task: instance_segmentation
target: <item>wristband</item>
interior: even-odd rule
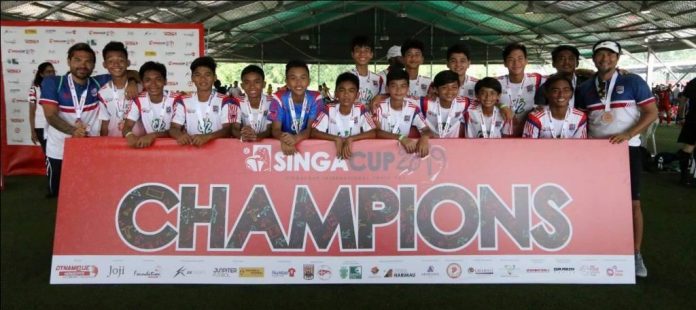
[[[133,135],[135,134],[131,131],[130,131],[126,133],[125,136],[126,137],[131,136],[129,135]]]
[[[400,135],[398,139],[400,141],[401,141],[405,138],[407,137],[404,135]]]

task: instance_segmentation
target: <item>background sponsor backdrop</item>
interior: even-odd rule
[[[33,22],[1,21],[2,46],[1,51],[2,63],[2,104],[3,114],[2,121],[2,175],[23,174],[45,174],[45,167],[40,147],[32,144],[30,132],[28,92],[39,64],[46,61],[53,63],[57,76],[68,73],[67,54],[69,47],[76,43],[83,42],[90,44],[96,53],[95,75],[108,73],[103,64],[102,48],[110,41],[120,41],[124,43],[129,52],[130,70],[136,70],[147,61],[155,61],[165,64],[167,68],[167,90],[192,91],[194,88],[190,80],[190,62],[204,53],[203,34],[203,24],[129,24],[107,23],[57,22]]]
[[[152,149],[129,149],[121,138],[67,139],[54,242],[51,284],[92,283],[308,283],[635,283],[627,150],[625,145],[613,145],[603,140],[494,140],[480,139],[432,140],[431,155],[423,159],[403,153],[394,140],[356,141],[352,158],[346,161],[336,160],[334,143],[309,139],[300,144],[300,154],[283,156],[276,139],[244,144],[234,139],[220,139],[202,147],[178,146],[173,139],[158,139]]]

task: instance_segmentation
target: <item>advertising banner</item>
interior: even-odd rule
[[[161,139],[150,149],[129,149],[120,138],[67,139],[57,217],[51,283],[217,283],[221,284],[430,283],[635,283],[627,147],[602,140],[431,140],[430,156],[422,159],[403,152],[392,139],[361,141],[353,144],[353,156],[346,160],[336,159],[333,142],[310,140],[301,142],[299,154],[284,156],[276,140],[265,140],[252,144],[224,138],[203,147],[178,146],[173,140]]]
[[[119,41],[124,43],[129,53],[130,70],[138,70],[146,61],[155,61],[165,64],[167,68],[167,84],[165,88],[171,90],[190,91],[196,89],[191,82],[189,65],[197,57],[203,55],[203,28],[201,24],[133,24],[119,23],[2,21],[0,29],[2,36],[2,105],[3,109],[2,126],[2,174],[45,174],[45,163],[39,146],[32,143],[30,129],[28,96],[38,65],[44,62],[52,62],[57,75],[63,75],[70,70],[67,63],[67,51],[73,45],[80,42],[88,43],[94,49],[97,58],[93,75],[108,74],[103,65],[102,49],[109,41]]]

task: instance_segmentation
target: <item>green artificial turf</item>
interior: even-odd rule
[[[49,279],[56,204],[56,199],[45,199],[45,176],[23,176],[7,177],[1,200],[1,309],[272,309],[360,309],[369,308],[392,309],[521,309],[536,308],[572,309],[696,309],[696,198],[696,190],[677,186],[677,173],[643,173],[642,197],[645,219],[645,233],[643,253],[649,272],[648,279],[639,279],[636,285],[343,285],[49,285]],[[657,132],[658,152],[677,151],[676,137],[679,127],[660,127]]]

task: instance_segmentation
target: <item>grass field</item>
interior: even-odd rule
[[[649,272],[648,279],[639,279],[637,285],[313,285],[269,285],[265,286],[231,285],[49,285],[49,278],[56,207],[56,199],[44,199],[45,177],[35,176],[7,177],[1,200],[1,309],[214,309],[362,309],[366,308],[407,309],[521,309],[534,308],[591,309],[696,309],[696,198],[696,190],[677,186],[677,173],[643,173],[642,197],[645,217],[645,236],[643,253]],[[659,151],[677,151],[676,139],[679,127],[660,127],[657,133]]]

